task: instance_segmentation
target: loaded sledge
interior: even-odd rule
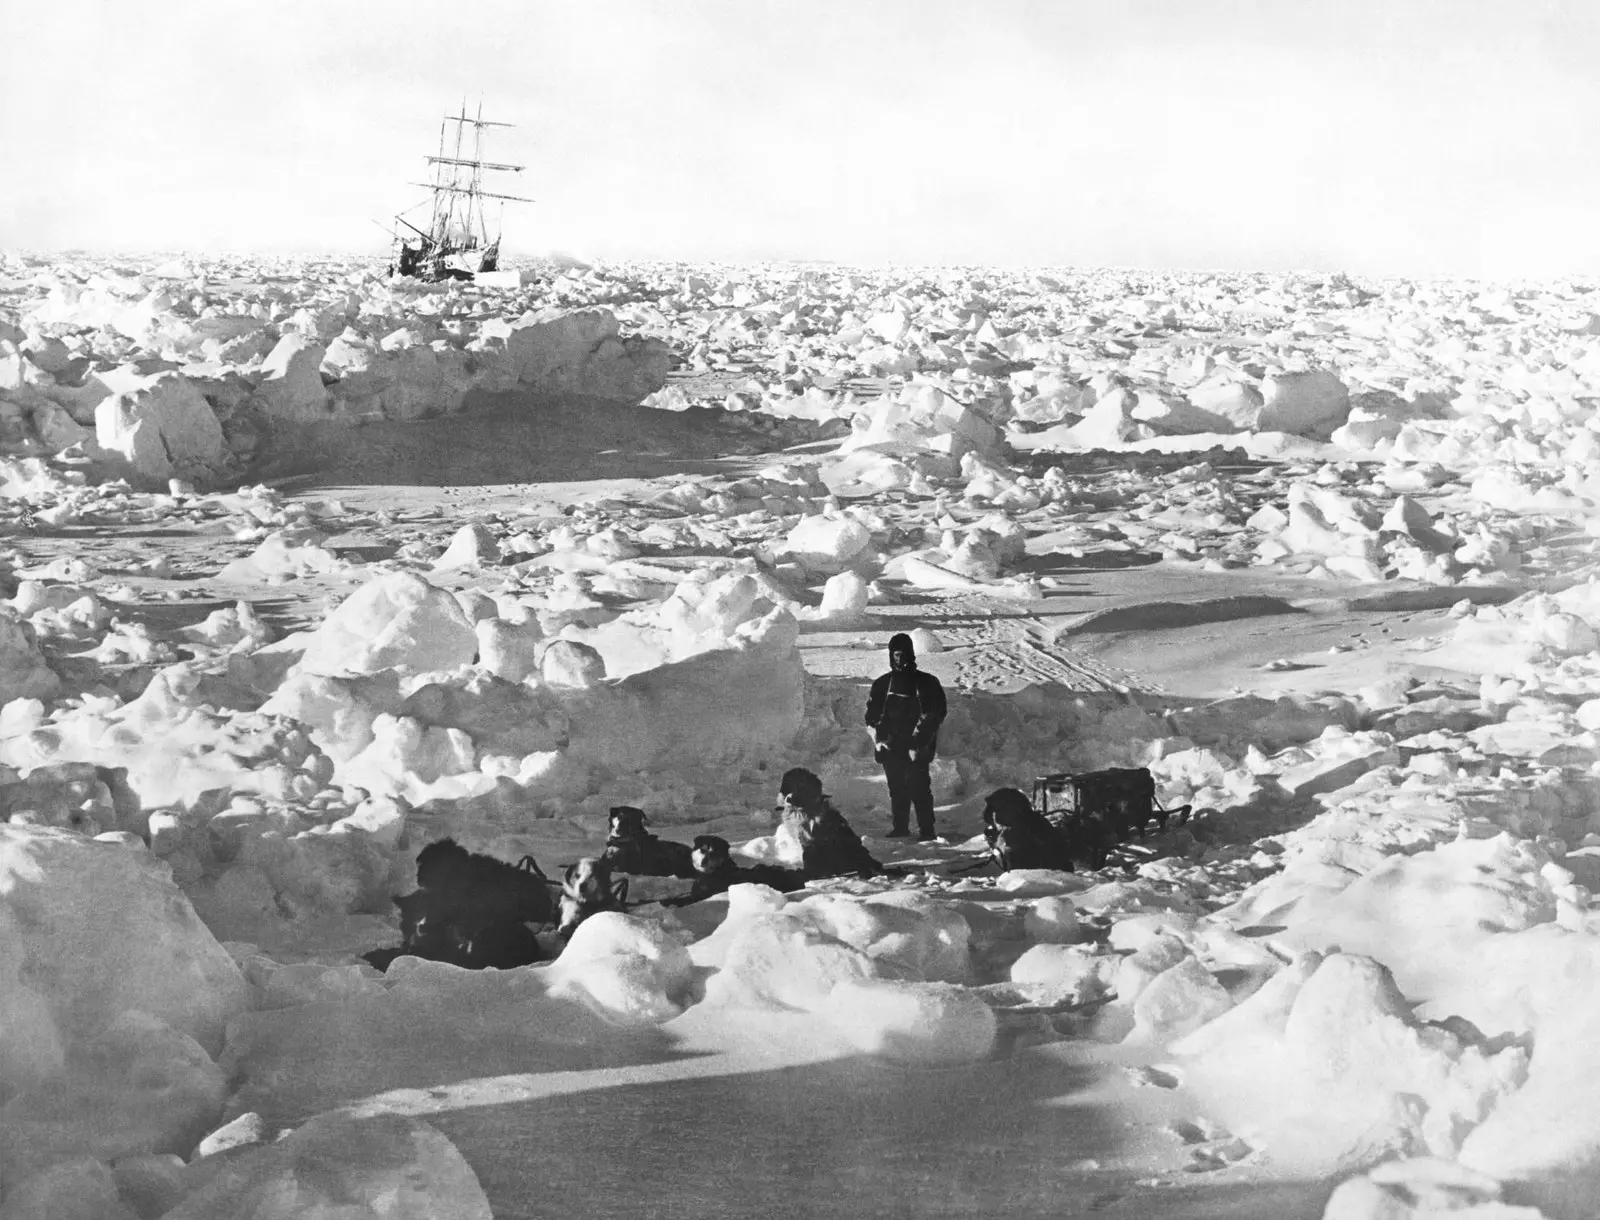
[[[1065,840],[1070,856],[1083,860],[1092,868],[1102,867],[1112,848],[1135,836],[1143,839],[1152,821],[1157,831],[1166,830],[1170,818],[1178,826],[1188,820],[1192,807],[1188,803],[1166,811],[1156,797],[1154,778],[1148,768],[1111,768],[1077,774],[1055,773],[1034,779],[1032,805],[1035,811],[1048,820]]]

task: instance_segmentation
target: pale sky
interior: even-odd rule
[[[467,103],[517,127],[492,133],[485,156],[529,167],[502,187],[538,202],[505,208],[505,256],[563,251],[587,258],[1348,270],[1357,274],[1513,276],[1600,272],[1600,1],[1570,0],[453,0],[0,0],[8,53],[1,77],[0,246],[38,250],[381,252],[386,240],[374,224],[417,202],[443,114]]]

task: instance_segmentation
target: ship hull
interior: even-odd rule
[[[435,246],[418,242],[401,244],[394,270],[395,274],[435,282],[449,279],[468,280],[478,273],[498,270],[498,241],[481,248],[456,248],[447,244]]]

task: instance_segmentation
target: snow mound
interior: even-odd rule
[[[586,690],[594,687],[608,677],[605,659],[598,649],[579,640],[559,639],[551,642],[542,654],[539,665],[539,679],[547,686],[572,690]]]
[[[1465,838],[1411,854],[1394,854],[1346,876],[1347,885],[1325,889],[1319,874],[1312,872],[1297,904],[1269,917],[1286,925],[1274,940],[1292,951],[1341,949],[1381,960],[1409,997],[1426,1002],[1431,1013],[1461,1015],[1487,1030],[1527,1028],[1527,1017],[1512,987],[1481,988],[1476,980],[1484,962],[1518,951],[1532,963],[1549,960],[1527,933],[1544,925],[1582,926],[1582,916],[1574,900],[1587,904],[1587,896],[1573,888],[1572,876],[1536,843],[1502,834],[1482,839]]]
[[[1528,1054],[1517,1046],[1493,1052],[1446,1028],[1417,1021],[1388,970],[1371,958],[1341,953],[1309,954],[1282,970],[1239,1005],[1170,1045],[1170,1052],[1187,1060],[1187,1081],[1235,1131],[1268,1150],[1277,1164],[1320,1176],[1358,1169],[1397,1153],[1456,1157],[1467,1134],[1526,1079]]]
[[[691,956],[698,964],[719,966],[719,971],[706,982],[706,1005],[757,1008],[779,1006],[811,1012],[821,1011],[833,989],[843,982],[876,978],[879,970],[868,955],[780,908],[776,913],[757,907],[755,896],[740,896],[740,901],[731,900],[727,919],[714,935],[691,947]]]
[[[395,572],[374,577],[341,603],[307,639],[299,667],[304,672],[329,676],[370,674],[392,668],[421,672],[449,670],[471,663],[477,651],[477,634],[452,595],[410,572]]]
[[[0,1110],[0,1171],[7,1179],[29,1173],[83,1153],[104,1161],[139,1152],[187,1154],[207,1131],[214,1127],[222,1109],[228,1083],[223,1071],[194,1039],[146,1012],[130,1008],[119,1013],[100,1032],[75,1044],[64,1069],[9,1099]]]
[[[265,416],[272,419],[295,422],[315,422],[327,417],[331,398],[322,381],[320,370],[326,351],[320,344],[299,334],[289,333],[281,337],[263,362],[254,398]]]
[[[1002,433],[989,420],[936,385],[907,386],[896,395],[883,398],[852,419],[852,435],[837,449],[841,457],[863,449],[901,457],[922,452],[958,459],[968,452],[997,453],[1005,447]]]
[[[539,648],[544,633],[536,621],[516,623],[497,618],[484,618],[476,622],[479,664],[487,671],[512,682],[520,682],[540,672]]]
[[[668,346],[657,338],[621,337],[618,319],[609,309],[588,309],[569,312],[551,310],[515,321],[498,336],[486,325],[469,348],[494,356],[482,385],[492,390],[521,385],[545,394],[572,393],[635,404],[665,385],[670,358]]]
[[[257,983],[258,991],[257,1010],[268,1010],[328,1002],[342,1002],[380,994],[383,987],[359,966],[326,966],[311,962],[280,965],[262,956],[251,963],[259,964],[264,980]]]
[[[1461,1163],[1518,1185],[1518,1193],[1558,1218],[1587,1215],[1600,1195],[1600,1103],[1591,1084],[1600,1070],[1600,1019],[1592,1002],[1600,970],[1600,949],[1593,936],[1548,928],[1506,939],[1480,968],[1484,977],[1505,977],[1530,1009],[1534,1027],[1533,1056],[1524,1086],[1504,1101],[1462,1142]]]
[[[139,1220],[139,1214],[123,1204],[117,1180],[108,1166],[102,1161],[90,1157],[63,1161],[34,1173],[11,1186],[0,1209],[0,1220]]]
[[[360,1118],[334,1113],[318,1116],[276,1142],[244,1151],[218,1167],[216,1174],[164,1215],[163,1220],[205,1220],[222,1214],[242,1220],[280,1220],[341,1215],[380,1215],[398,1220],[491,1220],[492,1212],[474,1171],[453,1144],[429,1124],[397,1115]]]
[[[572,624],[561,629],[562,640],[574,641],[593,649],[603,661],[603,675],[620,678],[713,651],[731,648],[768,628],[767,617],[780,606],[781,597],[769,582],[743,570],[716,575],[703,571],[677,582],[665,599],[627,612],[609,622],[591,628]],[[550,646],[553,651],[562,641],[556,641]]]
[[[576,761],[621,773],[685,759],[725,762],[769,753],[773,742],[788,742],[800,728],[804,713],[804,671],[797,647],[798,623],[788,612],[776,608],[758,620],[745,623],[727,645],[580,692],[563,703],[570,722],[570,756]]]
[[[623,1024],[657,1024],[681,1014],[689,1001],[695,972],[688,950],[659,924],[615,912],[601,912],[586,919],[574,932],[558,960],[547,968],[551,995],[580,999],[608,1018]]]
[[[851,515],[830,513],[805,516],[792,528],[784,541],[782,553],[788,554],[809,569],[818,572],[836,572],[851,562],[871,544],[871,534],[867,527]]]
[[[0,706],[11,700],[50,698],[60,689],[60,680],[47,663],[39,648],[36,634],[31,626],[8,608],[0,607],[0,692],[5,692]]]
[[[1537,1208],[1503,1203],[1501,1182],[1453,1162],[1426,1157],[1388,1161],[1365,1174],[1342,1183],[1333,1192],[1324,1211],[1322,1220],[1428,1220],[1435,1217],[1457,1217],[1461,1220],[1543,1220],[1544,1214]]]
[[[141,484],[163,486],[172,478],[208,480],[228,470],[231,458],[221,427],[209,403],[188,379],[172,371],[145,377],[122,377],[114,382],[115,393],[95,407],[96,440],[103,451],[121,458],[131,479]]]
[[[832,989],[820,1012],[859,1050],[896,1061],[927,1065],[971,1062],[988,1056],[997,1034],[997,1018],[980,997],[961,987],[947,984],[886,980],[860,981],[844,980]]]
[[[860,950],[890,977],[923,981],[966,982],[971,972],[969,952],[970,929],[962,915],[930,900],[927,896],[908,892],[876,895],[866,900],[839,894],[822,894],[804,898],[787,908],[788,915],[807,919],[820,931]]]
[[[1012,964],[1009,975],[1011,981],[1029,988],[1044,1003],[1073,1003],[1080,1006],[1106,999],[1113,989],[1118,960],[1115,956],[1096,952],[1091,947],[1044,942],[1032,944]]]
[[[263,540],[252,554],[224,565],[216,577],[222,581],[248,583],[264,582],[279,583],[287,579],[312,574],[324,574],[344,571],[349,567],[329,550],[310,540],[294,538],[281,531],[275,531]]]
[[[1231,998],[1211,973],[1194,956],[1184,956],[1180,961],[1159,973],[1140,989],[1133,1001],[1134,1026],[1125,1040],[1138,1043],[1163,1044],[1194,1030],[1227,1011],[1232,1005]]]
[[[859,619],[865,612],[870,600],[870,593],[867,581],[853,571],[845,571],[832,576],[824,583],[818,618],[847,622]]]
[[[725,922],[710,936],[689,948],[694,962],[717,971],[706,983],[706,1004],[713,1006],[795,1008],[822,1016],[860,1050],[896,1060],[926,1064],[968,1062],[988,1055],[998,1028],[992,1011],[977,994],[959,985],[970,977],[969,928],[961,914],[916,893],[891,893],[866,897],[828,893],[793,901],[761,886],[734,886]]]
[[[1076,909],[1069,897],[1059,895],[1041,898],[1027,905],[1024,912],[1024,932],[1031,943],[1069,944],[1078,939],[1079,925]]]
[[[1261,387],[1263,403],[1255,428],[1259,431],[1278,431],[1324,438],[1347,420],[1349,413],[1349,391],[1334,373],[1324,370],[1313,371],[1285,373],[1265,378]]]
[[[0,824],[0,914],[8,929],[0,941],[7,983],[0,990],[10,1014],[0,1038],[7,1086],[32,1083],[61,1065],[78,1040],[92,1036],[129,1011],[144,1012],[213,1051],[221,1047],[224,1023],[247,1005],[248,989],[235,963],[197,917],[165,866],[151,855],[54,829]]]

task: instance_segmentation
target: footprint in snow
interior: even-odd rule
[[[1234,1137],[1190,1149],[1190,1162],[1184,1166],[1184,1172],[1191,1173],[1215,1172],[1247,1159],[1254,1153],[1254,1148],[1241,1138]]]
[[[1170,1089],[1178,1087],[1182,1078],[1173,1070],[1166,1070],[1148,1065],[1143,1065],[1125,1069],[1128,1077],[1135,1087],[1155,1087]]]
[[[1178,1120],[1169,1124],[1167,1130],[1178,1137],[1184,1144],[1195,1145],[1207,1142],[1208,1137],[1205,1131],[1196,1123],[1183,1120]]]

